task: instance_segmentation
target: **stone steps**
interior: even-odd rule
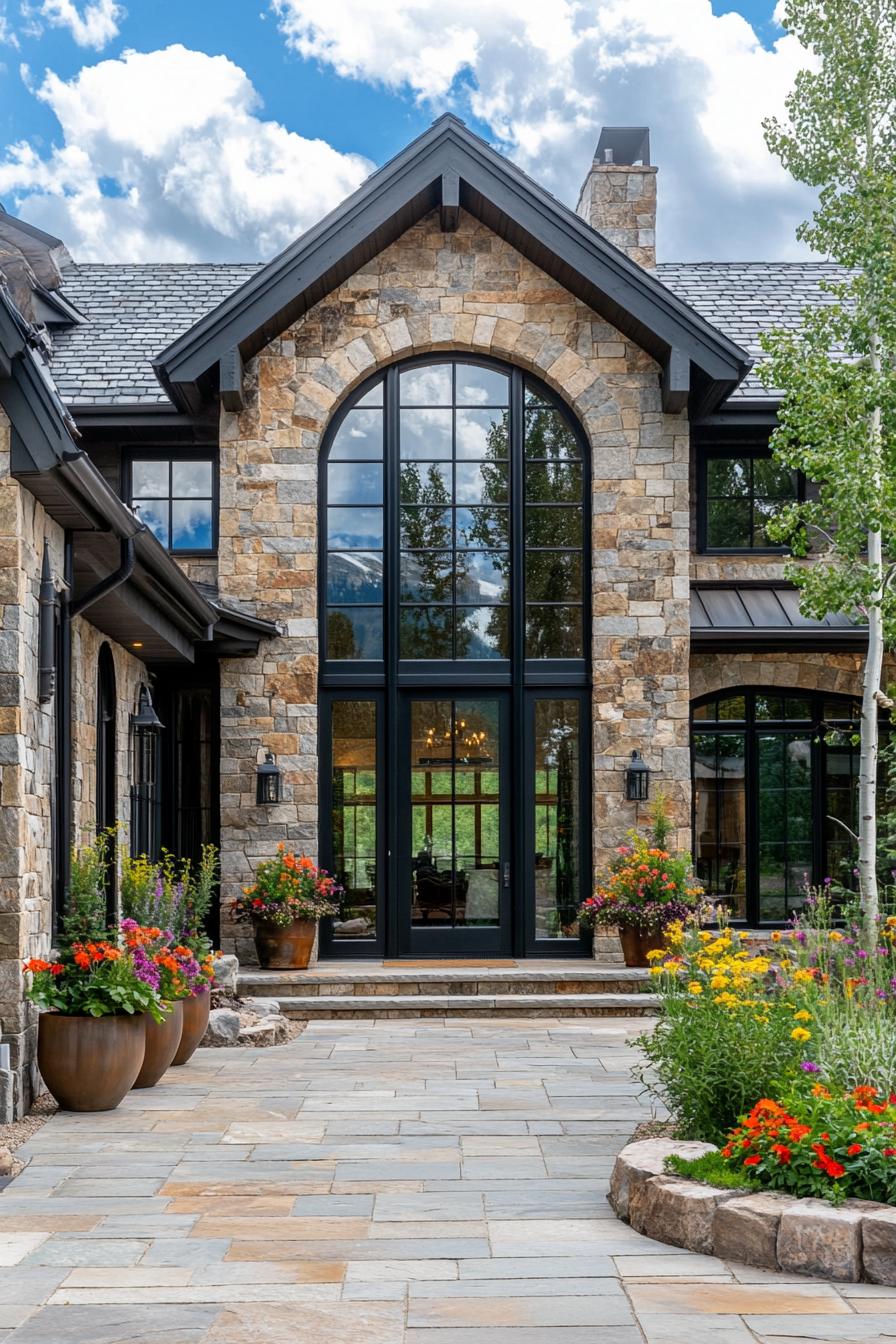
[[[644,1016],[656,1012],[659,997],[651,993],[517,993],[386,994],[306,995],[278,996],[280,1011],[288,1017],[299,1020],[346,1018],[418,1018],[490,1017],[545,1018],[585,1016]]]
[[[545,968],[532,963],[512,968],[402,968],[376,966],[330,967],[324,963],[306,971],[263,971],[253,968],[240,971],[238,983],[240,997],[292,998],[371,996],[396,997],[430,995],[440,997],[638,994],[646,984],[649,974],[643,970],[583,962]]]
[[[656,1010],[657,996],[647,993],[647,971],[585,961],[566,962],[533,960],[508,968],[484,967],[418,966],[398,967],[375,964],[320,963],[307,971],[241,970],[237,989],[242,998],[277,999],[283,1014],[297,1019],[484,1016],[527,1017],[642,1015]]]

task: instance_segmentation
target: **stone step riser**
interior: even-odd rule
[[[656,996],[644,993],[627,994],[618,993],[600,996],[584,995],[475,995],[363,996],[283,997],[279,998],[280,1010],[284,1015],[299,1020],[338,1018],[457,1017],[502,1017],[647,1016],[656,1012],[658,1005]]]
[[[595,997],[615,993],[637,993],[640,986],[637,981],[598,986],[584,985],[565,986],[509,987],[491,984],[467,984],[453,985],[441,983],[422,986],[386,986],[382,988],[370,986],[349,987],[338,985],[302,986],[303,997],[366,997],[377,996],[410,998],[430,994],[458,997],[493,996],[500,993],[523,997],[539,994],[550,994],[558,997],[587,994]],[[296,986],[279,984],[247,984],[240,980],[239,991],[241,997],[260,997],[285,998],[295,994]]]

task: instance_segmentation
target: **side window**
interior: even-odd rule
[[[130,481],[129,502],[147,526],[168,550],[177,553],[209,553],[217,547],[217,464],[212,456],[170,456],[158,455],[134,457],[130,465]]]
[[[772,459],[767,450],[751,451],[740,449],[705,450],[700,459],[699,518],[700,549],[708,551],[784,550],[768,538],[767,524],[782,505],[799,497],[800,484],[798,474],[790,471]]]

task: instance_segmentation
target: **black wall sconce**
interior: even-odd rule
[[[130,716],[130,724],[136,736],[151,736],[161,731],[164,727],[156,712],[148,688],[142,684],[139,692],[137,712]]]
[[[265,760],[257,765],[256,772],[257,779],[256,796],[256,804],[261,805],[274,805],[280,802],[282,774],[271,751],[265,751]]]
[[[630,761],[625,770],[625,795],[627,800],[636,802],[648,799],[650,770],[638,750],[632,750]]]

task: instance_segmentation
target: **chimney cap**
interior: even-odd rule
[[[650,165],[649,127],[602,127],[595,156],[598,163],[619,166]]]

